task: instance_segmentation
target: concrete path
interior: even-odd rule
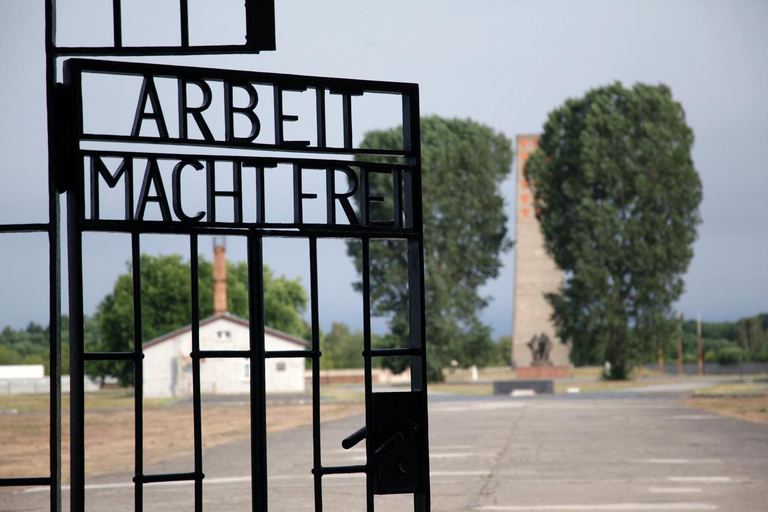
[[[523,400],[510,399],[432,398],[430,408],[432,510],[436,512],[481,511],[703,511],[768,512],[768,427],[723,417],[682,406],[672,400],[631,396],[622,398],[596,399],[583,395]],[[270,511],[312,511],[311,429],[304,428],[269,436],[269,477]],[[250,511],[248,443],[240,441],[205,452],[205,511]],[[89,480],[88,509],[96,511],[133,511],[133,491],[129,475],[112,475]],[[358,476],[337,476],[324,478],[324,510],[335,512],[360,512],[365,510],[364,479]],[[342,451],[340,440],[363,424],[361,416],[323,424],[324,465],[364,463],[364,448]],[[189,484],[156,484],[145,487],[144,511],[192,511],[192,493]],[[0,511],[46,510],[46,492],[30,491],[0,497]],[[376,510],[381,512],[413,510],[409,496],[377,497]],[[191,471],[192,457],[182,457],[151,468],[152,472]]]

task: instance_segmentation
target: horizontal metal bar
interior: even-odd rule
[[[21,478],[0,478],[0,487],[29,486],[47,486],[51,485],[51,477],[23,477]]]
[[[282,157],[216,154],[199,154],[172,152],[116,150],[108,149],[80,149],[79,152],[84,156],[89,156],[125,158],[151,158],[159,161],[170,160],[214,160],[222,162],[238,161],[248,165],[256,165],[269,166],[280,164],[298,165],[304,169],[325,169],[335,167],[356,167],[368,170],[380,170],[384,171],[399,170],[417,172],[417,168],[411,165],[406,164],[371,162],[362,162],[339,159],[324,159],[300,157]],[[130,138],[130,141],[126,140],[116,142],[144,143],[149,142],[139,138]],[[104,139],[83,139],[83,141],[92,141],[111,140],[112,136],[104,136]],[[176,147],[180,144],[174,144],[174,139],[162,139],[163,142]],[[233,146],[239,148],[248,148],[255,145]],[[283,149],[277,149],[281,151],[288,151]]]
[[[423,355],[423,350],[414,348],[382,348],[380,349],[372,349],[370,352],[371,357],[394,356],[418,356]]]
[[[251,354],[251,350],[234,350],[230,351],[222,350],[202,350],[198,353],[200,358],[249,358]],[[189,355],[194,358],[195,354],[194,352]]]
[[[46,232],[50,230],[51,226],[50,224],[38,223],[32,223],[28,224],[0,224],[0,234],[5,233],[33,232]]]
[[[217,222],[213,223],[200,222],[196,223],[155,221],[93,220],[85,220],[78,222],[82,232],[105,232],[155,234],[183,234],[243,236],[256,231],[262,238],[306,238],[310,237],[325,238],[386,239],[403,240],[420,238],[420,233],[412,229],[403,229],[394,230],[390,227],[366,227],[342,225],[306,224],[301,225],[291,224],[242,224]]]
[[[172,482],[179,481],[193,481],[202,480],[205,476],[204,474],[192,472],[192,473],[159,474],[153,475],[143,475],[134,477],[133,481],[147,484],[152,483]]]
[[[135,352],[87,352],[83,354],[84,361],[136,361],[139,357]],[[140,357],[143,360],[143,353]]]
[[[333,90],[338,93],[360,94],[360,92],[401,94],[417,96],[418,92],[418,84],[338,78],[244,71],[236,70],[201,68],[197,67],[164,65],[132,62],[85,59],[70,59],[66,64],[76,72],[99,72],[115,74],[151,75],[162,77],[214,80],[234,80],[245,81],[253,84],[280,85],[287,88],[320,87]],[[141,52],[142,55],[150,55],[145,52]]]
[[[177,146],[221,148],[257,150],[302,153],[385,156],[407,158],[413,156],[412,152],[401,150],[330,147],[306,146],[298,146],[294,144],[277,144],[246,142],[212,142],[194,139],[165,138],[150,136],[111,135],[84,133],[80,138],[80,142],[101,142],[155,144],[165,144]]]
[[[312,471],[313,475],[318,473],[322,475],[344,474],[367,473],[368,469],[367,465],[351,465],[349,466],[340,466],[322,467],[318,470],[313,469]]]
[[[315,356],[315,352],[310,350],[305,350],[303,351],[269,351],[265,352],[264,357],[267,358],[307,358]]]
[[[261,50],[244,45],[203,45],[186,47],[178,46],[151,46],[143,47],[135,46],[127,47],[123,46],[119,47],[57,47],[52,51],[55,57],[119,56],[150,56],[177,55],[230,54],[234,53],[249,54],[259,53]]]

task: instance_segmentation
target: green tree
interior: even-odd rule
[[[145,254],[141,256],[141,277],[142,341],[147,341],[189,324],[191,320],[191,277],[190,264],[177,255],[150,256]],[[121,352],[134,350],[133,292],[131,267],[128,263],[128,272],[119,276],[111,293],[106,296],[98,306],[93,321],[98,331],[98,336],[86,337],[86,351]],[[307,295],[299,280],[289,280],[283,276],[275,278],[271,270],[264,266],[264,301],[266,325],[296,336],[305,336],[307,327],[301,317],[308,300]],[[244,262],[227,262],[227,303],[229,312],[244,319],[248,319],[248,269]],[[107,376],[116,376],[122,385],[133,384],[133,369],[128,363],[107,361],[87,362],[86,372],[90,377],[102,379]],[[199,258],[199,275],[200,317],[205,318],[213,315],[213,267],[211,262]]]
[[[331,329],[325,336],[323,342],[323,355],[321,359],[321,369],[362,368],[364,361],[362,357],[363,345],[363,335],[361,331],[350,331],[349,326],[343,323],[333,322]]]
[[[479,294],[479,288],[489,279],[497,276],[501,265],[500,255],[512,246],[507,238],[506,221],[499,185],[510,173],[512,155],[510,139],[472,120],[444,119],[434,116],[421,119],[422,185],[424,229],[425,294],[427,347],[430,380],[442,380],[441,370],[456,358],[462,366],[483,365],[496,349],[489,330],[477,317],[489,300]],[[389,318],[391,331],[383,342],[393,346],[408,346],[407,262],[404,242],[394,240],[377,240],[370,243],[371,277],[371,301],[373,314]],[[371,172],[370,180],[371,194],[385,197],[382,202],[372,204],[371,217],[375,218],[392,209],[394,193],[391,176]],[[402,127],[366,133],[361,148],[402,148]],[[350,241],[348,251],[360,273],[362,268],[362,252],[360,243]],[[385,360],[384,364],[397,372],[408,362],[403,358]],[[395,158],[382,158],[381,162],[394,163]]]
[[[735,338],[739,346],[747,352],[756,355],[768,349],[768,314],[761,314],[755,316],[738,320],[735,326]]]
[[[682,106],[673,100],[669,87],[638,84],[628,90],[618,83],[589,91],[584,98],[570,100],[549,114],[538,150],[530,158],[524,171],[535,192],[535,205],[547,249],[566,276],[562,291],[547,296],[554,309],[553,317],[561,340],[572,342],[572,358],[575,363],[610,361],[614,378],[624,378],[648,347],[655,347],[657,334],[667,336],[674,331],[671,304],[683,293],[683,276],[693,255],[692,245],[700,219],[698,207],[702,197],[701,183],[690,156],[694,135],[686,123]]]

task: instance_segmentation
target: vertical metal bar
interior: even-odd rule
[[[275,50],[276,46],[275,37],[275,5],[274,0],[246,0],[245,4],[246,16],[246,47],[252,50],[258,51],[265,50]]]
[[[61,285],[59,208],[58,197],[54,184],[54,177],[50,175],[49,180],[50,227],[49,232],[49,335],[50,357],[49,361],[50,395],[50,421],[49,440],[50,472],[50,500],[52,512],[60,512],[61,508],[61,421]]]
[[[260,234],[250,233],[248,237],[248,273],[249,285],[250,363],[251,451],[252,508],[253,512],[268,512],[267,473],[266,399],[264,308],[263,301],[263,242]]]
[[[143,511],[143,481],[144,475],[143,464],[143,357],[142,342],[143,338],[141,298],[141,260],[140,237],[139,232],[132,232],[132,262],[134,330],[134,395],[135,417],[135,474],[134,478],[135,512]]]
[[[369,197],[370,187],[369,179],[370,175],[368,169],[361,165],[360,168],[361,195],[360,200],[360,219],[361,225],[365,226],[369,225],[370,212],[369,211],[369,203],[367,199]]]
[[[316,92],[316,113],[317,135],[317,146],[324,149],[327,145],[326,128],[326,112],[325,89],[322,87],[317,87]]]
[[[405,161],[415,168],[406,181],[406,204],[410,205],[410,225],[418,229],[419,235],[417,239],[408,239],[410,330],[410,347],[419,349],[421,356],[411,356],[411,390],[423,393],[425,407],[427,403],[426,325],[425,316],[425,300],[423,230],[423,219],[421,171],[420,116],[418,89],[414,87],[409,93],[403,96],[404,147],[410,154]],[[431,510],[431,503],[429,479],[429,446],[426,442],[422,450],[424,492],[414,494],[414,512],[427,512]],[[424,429],[428,433],[428,415],[425,410],[423,417],[425,422]]]
[[[115,48],[122,48],[122,19],[121,4],[121,0],[113,0],[113,40]]]
[[[366,423],[369,434],[366,444],[366,494],[367,512],[374,512],[374,481],[373,468],[374,448],[372,440],[373,414],[371,347],[371,324],[370,281],[370,241],[367,237],[361,240],[362,246],[362,269],[363,301],[363,336],[364,348],[363,352],[364,362],[365,407]]]
[[[403,228],[402,187],[403,171],[399,169],[392,170],[393,178],[393,194],[394,226],[396,228]]]
[[[48,174],[49,222],[49,345],[50,350],[49,371],[50,382],[49,399],[49,416],[50,508],[51,512],[61,512],[61,330],[61,299],[60,216],[59,197],[57,187],[57,163],[54,151],[56,140],[55,113],[57,109],[55,98],[56,84],[55,31],[55,0],[46,0],[45,5],[46,94],[47,108]]]
[[[353,148],[353,138],[351,94],[345,92],[342,96],[343,129],[343,134],[344,148],[349,149]]]
[[[322,492],[322,484],[321,433],[320,394],[320,343],[319,320],[318,285],[317,237],[309,237],[310,272],[310,290],[312,343],[311,348],[313,352],[312,361],[312,405],[313,457],[314,492],[315,512],[322,512],[323,507]]]
[[[82,241],[81,223],[84,218],[84,195],[83,172],[76,172],[67,192],[67,212],[69,301],[70,321],[70,490],[70,511],[75,512],[85,512],[85,468],[84,393],[83,290]],[[73,120],[79,133],[82,128],[81,96],[79,74],[73,77],[73,86],[77,92],[74,98],[76,116]],[[53,124],[53,133],[49,132],[49,152],[55,155],[57,129],[55,125],[58,121],[55,115],[57,111],[49,114],[49,124]],[[52,75],[49,79],[55,81],[55,60],[48,63],[54,70],[48,70]],[[78,166],[82,165],[81,155],[78,155]],[[61,167],[61,171],[69,170]],[[51,53],[55,51],[51,46]]]
[[[180,24],[181,46],[184,48],[188,48],[190,44],[189,39],[189,17],[188,0],[180,0]]]
[[[85,511],[84,434],[84,358],[83,335],[82,237],[78,220],[80,211],[78,198],[80,186],[67,193],[69,291],[70,331],[70,485],[70,507],[72,512],[81,512]]]
[[[194,443],[195,501],[195,512],[203,512],[203,482],[202,433],[201,395],[200,376],[200,361],[199,354],[200,350],[199,327],[200,322],[199,299],[199,263],[198,234],[191,234],[190,240],[191,286],[191,308],[192,320],[191,325],[192,349],[193,401]]]

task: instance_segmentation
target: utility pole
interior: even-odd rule
[[[662,376],[664,375],[664,336],[658,328],[655,329],[658,340],[657,341],[658,364],[659,366],[659,375]]]
[[[677,351],[678,355],[677,360],[678,372],[678,376],[683,376],[683,361],[682,338],[682,329],[683,315],[684,314],[680,313],[678,319],[678,330]]]
[[[660,337],[658,343],[658,359],[659,371],[659,375],[662,376],[664,375],[664,361],[663,346],[663,342],[662,337]]]
[[[701,317],[700,313],[697,313],[697,328],[698,350],[698,376],[704,376],[703,365],[703,350],[702,346],[701,325]]]

